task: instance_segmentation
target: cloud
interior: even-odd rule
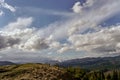
[[[1,17],[4,13],[4,12],[0,10],[0,15]]]
[[[67,46],[60,43],[60,48],[59,46],[58,52],[63,53],[70,50],[83,51],[92,52],[92,51],[96,52],[96,53],[101,51],[102,50],[97,48],[101,47],[100,46],[95,44],[95,41],[100,43],[101,45],[102,46],[107,47],[103,45],[101,44],[105,43],[103,44],[107,43],[108,40],[104,40],[104,36],[102,36],[106,34],[100,33],[105,28],[100,27],[100,24],[107,19],[115,14],[120,12],[117,7],[119,6],[120,2],[120,1],[115,0],[117,1],[110,0],[106,2],[103,0],[99,1],[93,0],[87,0],[86,3],[84,3],[82,7],[83,12],[82,16],[80,11],[80,13],[77,13],[81,15],[77,16],[79,15],[73,17],[69,20],[63,22],[55,23],[54,23],[50,25],[46,28],[42,29],[43,32],[48,32],[47,35],[47,36],[52,35],[53,39],[58,40],[62,39],[60,40],[68,39],[68,42],[66,42]],[[106,49],[102,51],[114,51],[114,48],[113,50],[109,50],[113,47],[107,46],[111,48]],[[74,6],[73,4],[73,7],[77,5],[78,6],[80,6],[81,3],[80,2],[76,2]],[[93,30],[92,33],[86,32],[88,33],[84,33],[87,29],[89,32],[89,29],[91,29]],[[90,39],[93,37],[91,36],[98,37],[98,39]],[[106,38],[110,40],[108,36],[107,38],[108,35],[106,35]],[[109,31],[109,28],[104,30],[108,31],[107,30]],[[94,44],[90,43],[93,41]],[[112,9],[113,11],[110,10]],[[100,39],[103,38],[102,40]],[[116,27],[115,25],[114,27]],[[98,51],[99,49],[100,51]],[[85,34],[82,34],[83,33]]]
[[[102,28],[100,24],[109,18],[113,16],[117,13],[120,13],[120,11],[117,7],[119,6],[120,2],[120,1],[117,0],[115,1],[110,0],[106,2],[103,0],[99,1],[95,0],[87,0],[86,3],[83,4],[82,9],[79,7],[76,8],[80,8],[77,13],[80,14],[78,17],[78,15],[73,18],[72,16],[72,19],[62,23],[63,24],[56,25],[60,27],[54,28],[52,26],[52,29],[54,29],[51,34],[56,38],[59,39],[59,38],[66,39],[68,38],[67,46],[65,46],[62,44],[58,51],[58,52],[63,53],[70,50],[83,51],[87,51],[87,53],[99,53],[112,54],[117,53],[119,52],[118,47],[115,47],[117,42],[118,43],[119,43],[119,39],[118,42],[114,41],[109,41],[115,37],[111,37],[110,39],[109,35],[114,36],[116,36],[113,33],[108,33],[115,27],[115,30],[120,29],[116,26],[113,27],[113,28],[105,28],[107,29]],[[78,6],[82,3],[78,2],[77,1],[73,7],[77,5]],[[88,30],[88,32],[91,28],[92,32],[91,32],[83,33]],[[119,34],[119,31],[114,31],[117,33],[115,34]],[[108,31],[105,35],[104,31]],[[58,32],[62,34],[61,35],[57,34]],[[81,11],[82,11],[83,14],[81,15]],[[74,10],[73,11],[76,13]],[[117,37],[115,38],[116,40]],[[88,55],[89,56],[92,54]],[[112,8],[112,12],[111,10]],[[80,13],[79,11],[80,9]],[[107,25],[106,27],[108,27]],[[103,34],[102,32],[103,30]],[[55,37],[56,36],[58,37]]]
[[[46,49],[50,49],[51,51],[51,49],[56,50],[62,48],[63,46],[67,46],[65,44],[61,44],[58,40],[60,39],[61,31],[59,32],[56,31],[58,31],[58,27],[54,25],[55,26],[50,25],[49,27],[41,29],[38,29],[34,27],[30,27],[32,23],[35,20],[31,17],[25,18],[26,17],[23,17],[19,18],[15,21],[12,22],[7,25],[2,29],[0,31],[1,36],[2,34],[1,41],[1,50],[8,49],[19,49],[25,51],[33,51],[38,52]],[[59,30],[65,30],[61,28],[60,28]],[[57,34],[54,34],[55,31],[55,33],[57,32]],[[60,50],[58,51],[59,53],[60,51]],[[57,53],[57,51],[55,52]],[[14,42],[16,43],[13,43]]]
[[[85,34],[83,36],[82,34],[74,35],[70,37],[68,38],[70,39],[68,39],[74,48],[76,50],[81,51],[81,50],[89,52],[101,53],[102,55],[102,53],[105,54],[103,53],[109,54],[110,52],[110,54],[114,53],[118,53],[120,48],[119,46],[120,40],[119,35],[120,37],[119,33],[120,35],[120,26],[113,26],[115,27],[103,29],[97,32]]]
[[[22,63],[35,62],[42,62],[40,63],[44,62],[44,63],[50,60],[52,60],[48,57],[43,56],[43,54],[41,54],[45,52],[37,52],[38,53],[31,51],[33,52],[29,51],[22,51],[18,49],[6,49],[8,50],[4,50],[0,51],[0,60],[11,61],[17,63]]]
[[[90,7],[94,5],[95,2],[96,4],[97,0],[86,0],[86,1],[83,5],[86,7]]]
[[[73,12],[78,13],[82,12],[82,8],[83,8],[80,2],[76,2],[72,8]]]
[[[79,34],[83,33],[88,30],[90,29],[95,30],[99,30],[101,28],[99,24],[100,24],[106,20],[110,17],[114,16],[115,14],[120,12],[120,10],[116,7],[118,7],[120,3],[119,1],[115,1],[109,0],[111,1],[104,2],[104,0],[98,1],[94,0],[92,0],[96,2],[92,2],[91,0],[91,3],[89,2],[84,3],[84,6],[82,14],[80,13],[76,14],[76,13],[73,15],[67,20],[65,20],[53,23],[49,25],[45,28],[40,30],[41,35],[42,34],[45,32],[47,33],[43,35],[45,35],[50,36],[48,35],[52,35],[54,39],[59,40],[66,39],[70,36],[74,34]],[[90,4],[91,4],[93,5],[90,6]],[[76,2],[77,4],[79,3],[77,2]],[[112,12],[111,10],[112,8]],[[89,8],[88,6],[89,5]]]
[[[11,11],[11,12],[15,12],[16,10],[14,7],[6,3],[5,0],[0,0],[0,7],[2,7]]]
[[[31,17],[21,17],[12,22],[11,22],[2,29],[0,31],[0,47],[1,51],[5,50],[14,49],[19,50],[25,52],[29,51],[33,51],[34,53],[38,53],[42,52],[46,54],[53,55],[55,53],[67,53],[67,51],[74,51],[74,53],[83,52],[85,52],[82,54],[83,56],[86,51],[85,57],[87,53],[87,55],[88,57],[92,55],[99,56],[100,54],[102,55],[106,55],[106,54],[110,55],[113,54],[117,54],[120,52],[119,48],[120,50],[120,26],[118,25],[108,26],[102,27],[100,24],[109,18],[120,12],[120,11],[118,8],[119,4],[120,6],[120,1],[118,0],[111,0],[107,1],[101,0],[87,0],[85,3],[81,4],[80,2],[76,2],[72,7],[74,15],[69,16],[69,19],[53,23],[52,23],[45,27],[40,28],[32,27],[31,25],[34,21],[35,20]],[[53,54],[50,53],[54,52],[53,53]],[[52,56],[51,56],[52,58],[54,57]],[[46,49],[46,53],[45,51]]]
[[[81,14],[84,10],[85,9],[90,7],[94,5],[94,2],[95,4],[97,0],[86,0],[84,3],[78,2],[75,3],[72,8],[73,12],[78,13],[80,13]]]
[[[31,23],[32,25],[33,19],[34,18],[30,17],[28,18],[18,18],[17,21],[9,23],[8,25],[3,28],[6,29],[8,31],[12,31],[16,29],[24,29],[28,27],[30,27]]]
[[[62,47],[60,47],[62,48],[57,51],[59,53],[64,53],[70,50],[72,50],[70,47],[66,46]]]
[[[56,16],[69,17],[74,15],[74,13],[65,11],[58,11],[50,9],[39,8],[35,7],[21,7],[17,8],[19,12],[20,11],[26,12],[26,10],[29,14],[34,15],[32,14],[37,15],[39,14],[37,13],[44,15],[51,15]],[[23,10],[23,8],[24,8],[24,9]]]
[[[21,48],[25,50],[30,50],[32,51],[37,50],[46,49],[50,46],[44,41],[46,40],[39,38],[41,37],[35,36],[33,36],[25,42],[22,46]]]
[[[6,9],[12,12],[15,12],[16,10],[16,8],[6,3],[5,0],[0,0],[0,16],[1,16],[6,13],[4,11],[3,9]]]
[[[20,41],[19,38],[15,38],[10,36],[2,36],[0,33],[0,49],[8,48],[12,48],[14,45],[19,44]]]
[[[60,46],[60,43],[56,41],[53,40],[55,39],[51,38],[53,37],[49,35],[45,36],[44,34],[42,35],[43,32],[40,32],[43,30],[39,29],[38,29],[34,27],[30,27],[32,23],[35,20],[31,17],[25,18],[26,17],[23,17],[19,18],[15,21],[10,23],[0,30],[1,37],[0,38],[1,40],[0,45],[1,43],[0,48],[3,49],[7,49],[8,47],[11,48],[15,48],[26,51],[39,51],[45,49],[51,48],[55,48],[56,46],[56,48]],[[44,32],[46,30],[45,28]]]
[[[75,33],[79,33],[83,32],[88,29],[91,28],[95,29],[98,28],[100,27],[98,27],[101,22],[103,22],[110,17],[111,17],[117,13],[119,13],[120,11],[119,9],[118,11],[118,6],[120,3],[120,1],[116,0],[115,1],[111,0],[105,2],[104,0],[97,0],[99,1],[93,0],[87,0],[86,3],[83,3],[82,13],[81,11],[79,12],[80,16],[76,16],[78,17],[76,18],[70,22],[68,23],[72,23],[69,29],[68,30],[69,35],[71,35]],[[80,2],[76,2],[75,4],[79,4],[78,3],[80,4]],[[90,5],[91,3],[91,7]]]
[[[1,49],[9,47],[9,48],[13,48],[18,47],[21,43],[25,42],[26,39],[32,36],[29,35],[33,35],[31,34],[35,31],[34,30],[33,28],[28,28],[26,27],[30,26],[33,21],[33,18],[29,17],[30,18],[19,18],[14,22],[12,22],[10,23],[0,30],[0,36],[1,34],[0,40],[1,38],[1,44],[0,42],[1,46],[0,44],[1,48]],[[14,47],[12,46],[15,45]]]

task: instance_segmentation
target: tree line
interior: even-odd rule
[[[71,74],[74,80],[120,80],[120,70],[106,70],[108,71],[101,70],[88,70],[82,69],[78,67],[74,68],[72,67],[70,67],[66,69],[67,71],[67,73]]]

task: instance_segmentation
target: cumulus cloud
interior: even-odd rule
[[[95,4],[97,0],[86,0],[85,3],[77,2],[74,4],[72,8],[73,12],[78,13],[82,13],[84,10],[85,9],[90,7],[94,5],[94,2]]]
[[[22,45],[22,49],[33,50],[31,51],[37,50],[46,49],[50,46],[44,41],[46,40],[39,38],[41,37],[36,36],[32,36],[31,38],[27,40],[25,44]]]
[[[12,48],[14,45],[19,44],[20,41],[19,38],[15,38],[10,36],[2,36],[0,33],[0,49],[8,48]]]
[[[82,15],[78,16],[76,17],[78,18],[74,18],[76,19],[71,21],[72,22],[68,22],[72,24],[71,25],[70,27],[72,27],[68,29],[69,36],[70,35],[71,35],[75,33],[79,33],[83,32],[88,29],[91,28],[96,29],[100,28],[98,27],[100,23],[104,21],[110,17],[116,14],[117,13],[119,13],[120,11],[118,8],[118,6],[120,3],[120,1],[116,0],[115,1],[111,0],[107,1],[101,0],[95,1],[97,0],[87,0],[82,7],[83,7],[82,9]],[[80,2],[76,2],[77,5],[79,3],[80,5]],[[80,14],[81,12],[81,11],[79,12]],[[91,3],[91,7],[90,5]]]
[[[117,1],[110,0],[106,2],[103,0],[98,1],[96,0],[87,0],[82,6],[80,2],[77,2],[73,5],[72,10],[73,8],[75,9],[76,7],[80,9],[77,9],[78,12],[76,13],[80,14],[78,17],[78,15],[73,18],[72,16],[72,19],[65,22],[59,23],[55,23],[51,25],[50,25],[45,29],[42,30],[48,33],[49,31],[48,36],[49,34],[53,36],[53,39],[57,40],[61,39],[65,39],[69,38],[68,41],[67,45],[60,43],[60,48],[59,46],[58,52],[63,53],[61,52],[65,52],[71,50],[92,52],[92,51],[96,52],[96,53],[101,51],[103,49],[98,49],[101,48],[103,46],[105,50],[102,51],[111,51],[107,53],[109,53],[117,50],[114,50],[116,49],[111,50],[114,46],[112,47],[110,46],[114,44],[114,42],[109,42],[113,44],[106,46],[105,43],[108,44],[109,40],[111,40],[108,36],[108,34],[105,34],[101,32],[103,30],[104,32],[104,29],[105,28],[100,27],[99,23],[100,24],[102,22],[115,14],[120,12],[117,7],[119,6],[120,2],[120,1],[116,0]],[[82,34],[84,31],[91,29],[94,31],[91,33],[87,32],[89,33]],[[107,30],[109,34],[109,28],[105,29],[106,32]],[[82,14],[81,16],[81,11],[83,11]],[[75,13],[77,12],[73,10]],[[110,10],[112,9],[113,11]],[[115,25],[114,27],[116,27]],[[100,45],[101,43],[101,47]],[[58,47],[58,44],[57,45]]]
[[[12,22],[4,27],[4,29],[3,27],[0,31],[1,38],[0,36],[1,41],[0,45],[1,43],[0,47],[1,45],[1,49],[4,48],[10,47],[9,48],[13,47],[13,45],[16,45],[14,47],[17,47],[22,43],[26,41],[26,39],[30,37],[30,34],[31,36],[34,31],[34,29],[32,28],[28,28],[26,27],[30,26],[31,22],[32,24],[33,19],[31,17],[29,18],[18,18],[17,21],[13,22]]]
[[[61,46],[60,42],[54,41],[50,44],[50,48],[60,48]]]
[[[109,1],[101,0],[86,0],[86,2],[84,3],[77,2],[73,5],[72,10],[73,8],[74,15],[70,15],[72,16],[67,20],[56,22],[49,25],[43,28],[36,28],[31,26],[34,20],[32,17],[24,18],[22,17],[17,19],[17,20],[10,23],[0,30],[0,48],[1,50],[10,48],[15,49],[26,51],[32,51],[39,52],[45,50],[49,50],[47,51],[54,50],[53,53],[65,53],[68,51],[72,51],[70,50],[77,52],[84,51],[88,53],[87,55],[88,57],[90,52],[91,53],[90,56],[92,53],[101,54],[99,53],[106,54],[116,54],[120,52],[120,27],[119,25],[102,27],[100,24],[112,16],[113,16],[117,13],[120,13],[120,9],[118,9],[119,4],[120,6],[120,1],[118,0],[107,0]],[[51,56],[51,52],[44,52],[50,54]],[[88,32],[91,28],[92,32]]]
[[[103,53],[118,53],[119,49],[119,44],[120,40],[119,35],[120,37],[119,33],[120,35],[120,26],[113,26],[115,27],[103,29],[97,32],[85,34],[83,36],[82,34],[74,35],[70,37],[68,38],[70,39],[68,39],[74,48],[76,50],[81,51],[81,50],[90,52]]]
[[[32,23],[35,20],[31,17],[25,18],[26,17],[22,18],[23,17],[17,19],[17,20],[10,23],[0,30],[0,35],[1,35],[0,39],[1,39],[0,45],[0,49],[7,49],[8,47],[11,48],[15,48],[20,49],[26,51],[39,51],[45,49],[49,49],[47,48],[51,49],[60,47],[60,43],[54,40],[52,36],[53,35],[45,35],[47,36],[43,35],[47,33],[41,32],[42,31],[46,31],[46,28],[45,30],[39,29],[32,27],[30,27]]]
[[[27,18],[19,18],[16,20],[18,21],[12,22],[3,28],[9,31],[12,31],[16,29],[24,29],[28,27],[30,27],[31,23],[32,25],[33,19],[34,18],[31,17]]]
[[[82,8],[83,8],[80,2],[76,2],[72,8],[72,9],[75,13],[79,13],[82,12]]]
[[[84,10],[83,13],[85,14],[79,15],[79,13],[75,16],[76,15],[72,15],[70,19],[65,21],[61,21],[53,23],[44,28],[40,29],[39,30],[38,32],[40,36],[45,37],[49,37],[51,34],[55,40],[60,40],[65,39],[74,34],[79,34],[87,30],[88,29],[94,29],[92,30],[96,29],[95,30],[99,29],[99,24],[103,21],[110,17],[116,13],[118,13],[120,11],[117,7],[119,6],[120,2],[118,1],[116,1],[110,0],[106,2],[103,0],[98,1],[94,0],[92,0],[89,2],[88,2],[89,0],[85,2],[83,6],[84,6]],[[85,5],[89,5],[89,9],[87,8],[88,6],[86,8]],[[77,2],[77,4],[79,3],[80,5],[80,2]],[[113,11],[110,10],[112,9]],[[91,3],[91,7],[90,5]],[[73,6],[75,6],[74,4]],[[99,4],[101,5],[98,5]]]
[[[58,51],[60,53],[68,51],[72,49],[72,50],[81,51],[87,51],[87,53],[91,52],[98,53],[107,53],[111,54],[114,53],[118,53],[118,47],[115,47],[117,42],[118,43],[119,43],[119,39],[118,42],[114,41],[111,40],[113,39],[117,39],[114,37],[108,37],[111,36],[116,36],[112,33],[108,33],[115,27],[117,27],[115,30],[119,29],[117,26],[115,26],[112,28],[107,28],[105,29],[100,26],[101,23],[106,20],[110,17],[115,15],[115,14],[120,12],[120,10],[118,10],[118,7],[120,3],[120,1],[116,0],[117,1],[110,0],[106,2],[103,0],[98,1],[96,0],[87,0],[86,2],[81,5],[81,3],[80,2],[76,2],[72,8],[72,10],[74,6],[74,10],[76,5],[78,9],[76,10],[79,12],[74,11],[75,13],[79,13],[80,15],[80,16],[74,16],[76,17],[68,21],[63,23],[65,25],[59,25],[61,29],[62,28],[65,30],[59,29],[55,31],[57,31],[63,33],[64,33],[63,38],[65,35],[66,39],[69,38],[68,41],[68,46],[66,46],[62,45]],[[91,29],[93,30],[92,33],[86,32],[88,33],[82,34],[83,33],[87,30],[89,31]],[[119,34],[119,31],[115,31],[116,34]],[[81,14],[81,10],[83,14],[81,16]],[[55,35],[58,32],[54,32]],[[104,31],[109,31],[105,33],[104,32]],[[112,8],[112,12],[111,10]],[[106,27],[108,27],[107,25]]]

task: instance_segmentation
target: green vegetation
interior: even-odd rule
[[[70,67],[71,68],[67,68],[67,72],[71,74],[73,78],[73,80],[120,80],[120,70],[116,69],[118,70],[113,70],[109,71],[108,69],[108,71],[96,70],[92,71],[94,70],[91,71],[90,69],[90,71],[78,68],[74,68]]]
[[[75,67],[61,68],[57,66],[58,65],[52,66],[48,64],[35,64],[29,63],[27,64],[15,65],[5,66],[1,66],[0,69],[0,80],[120,80],[120,71],[119,69],[113,70],[106,70],[108,69],[104,70],[90,70],[82,69],[78,67]]]

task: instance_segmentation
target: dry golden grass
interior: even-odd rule
[[[51,66],[46,64],[33,64],[30,63],[26,64],[17,65],[5,66],[1,66],[0,69],[0,80],[70,80],[73,79],[69,77],[71,76],[66,72],[66,70],[55,66]]]

